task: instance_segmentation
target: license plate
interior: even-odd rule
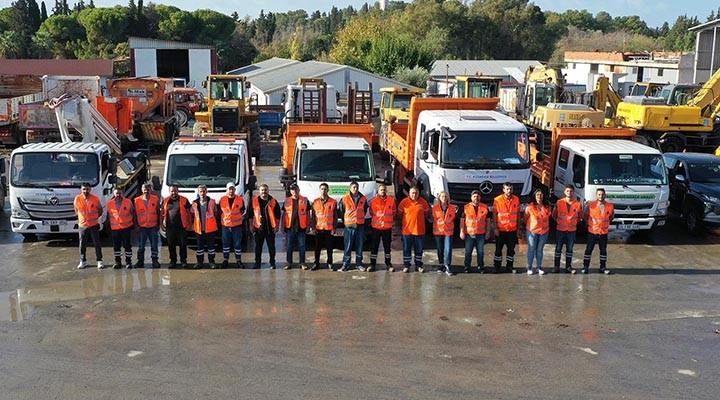
[[[48,226],[65,225],[67,224],[67,221],[63,220],[43,220],[42,223],[42,225]]]
[[[619,226],[618,224],[618,229],[623,230],[639,230],[640,228],[640,226],[636,224],[620,224]]]

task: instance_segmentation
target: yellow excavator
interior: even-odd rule
[[[686,104],[668,104],[668,99],[662,97],[628,96],[617,107],[617,121],[619,126],[636,129],[641,140],[660,149],[664,152],[690,151],[713,152],[720,144],[720,127],[714,122],[720,111],[720,70],[717,70],[711,77],[693,96],[685,95],[689,99]],[[678,96],[668,96],[673,99]]]

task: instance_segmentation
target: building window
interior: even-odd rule
[[[664,72],[664,69],[660,68],[659,67],[657,74],[658,77],[662,77]]]

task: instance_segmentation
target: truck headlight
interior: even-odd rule
[[[30,217],[28,212],[19,208],[12,208],[11,210],[11,214],[13,218],[24,219],[29,219]]]
[[[667,216],[668,213],[669,201],[660,201],[662,202],[658,202],[657,208],[655,214],[655,216]]]
[[[702,200],[706,203],[706,207],[707,206],[717,205],[720,204],[720,198],[713,196],[705,194],[701,195]],[[712,204],[707,204],[707,203],[711,203]]]

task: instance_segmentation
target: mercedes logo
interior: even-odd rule
[[[48,205],[56,206],[59,204],[59,200],[58,197],[52,197],[48,199],[47,202]]]
[[[479,190],[481,193],[486,195],[491,193],[493,189],[493,185],[492,182],[488,181],[483,181],[479,186]]]

